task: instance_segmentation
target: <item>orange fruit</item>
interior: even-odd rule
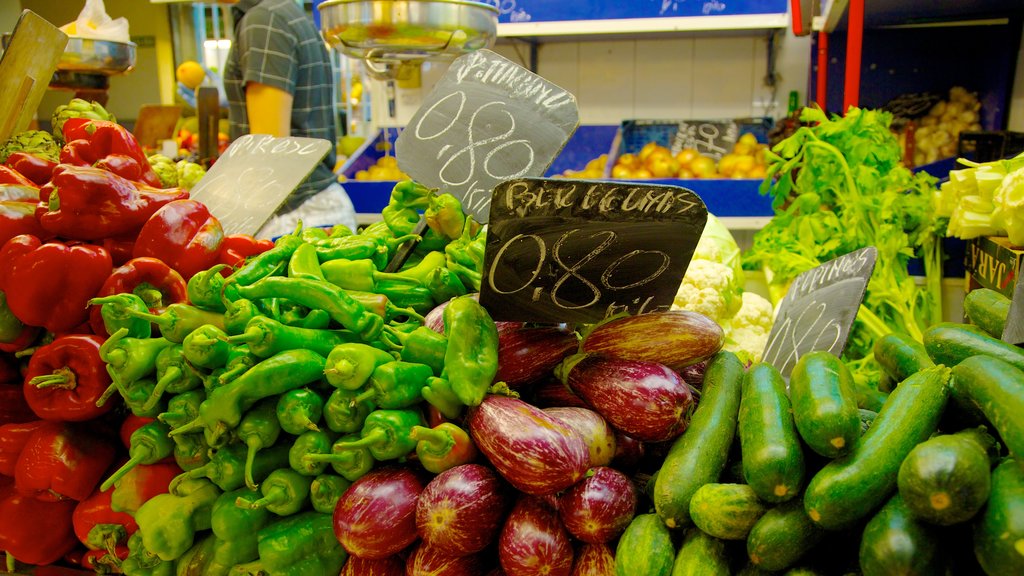
[[[180,64],[176,70],[176,79],[189,89],[195,89],[202,83],[206,76],[206,72],[198,62],[189,60]]]

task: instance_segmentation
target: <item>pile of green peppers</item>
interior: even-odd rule
[[[142,504],[134,516],[140,530],[129,541],[130,554],[121,569],[129,576],[157,574],[337,574],[347,558],[332,530],[331,514],[346,488],[380,462],[411,460],[434,474],[473,459],[475,450],[465,430],[437,415],[453,418],[482,401],[497,372],[498,338],[495,323],[471,295],[480,288],[485,229],[464,215],[457,200],[409,181],[398,183],[381,221],[354,233],[344,227],[299,229],[276,240],[274,247],[232,270],[220,265],[193,276],[188,284],[189,301],[154,313],[130,293],[97,301],[110,336],[100,351],[113,381],[100,403],[119,394],[133,414],[156,419],[131,436],[131,460],[104,483],[113,487],[131,467],[173,457],[183,471],[164,493]],[[423,315],[444,302],[445,332],[440,334],[423,325]],[[406,263],[396,272],[384,272],[401,245],[415,243]],[[422,236],[414,233],[421,215],[428,224]]]

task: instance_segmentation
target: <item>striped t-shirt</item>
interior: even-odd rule
[[[333,145],[325,159],[288,199],[281,212],[290,211],[337,179],[332,170],[336,160],[335,108],[332,98],[332,71],[327,48],[312,20],[294,0],[241,0],[233,7],[235,22],[235,37],[228,55],[223,75],[228,104],[232,140],[250,132],[245,103],[245,84],[251,81],[279,88],[292,94],[291,136],[327,139]]]

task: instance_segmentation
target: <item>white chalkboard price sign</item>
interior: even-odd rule
[[[332,144],[324,139],[291,137],[277,138],[266,135],[243,135],[231,144],[190,192],[190,197],[207,205],[210,211],[221,223],[226,234],[255,234],[277,210],[291,193],[303,182],[328,153]]]
[[[524,178],[499,183],[492,196],[480,300],[495,319],[542,322],[594,322],[619,313],[638,314],[669,309],[708,217],[704,203],[693,191],[677,186],[558,179]]]
[[[877,259],[877,248],[866,247],[831,260],[800,275],[793,281],[781,303],[763,355],[763,361],[770,363],[787,378],[800,357],[812,351],[827,351],[837,356],[842,355]]]
[[[456,59],[411,119],[396,141],[396,155],[400,168],[418,182],[454,195],[462,200],[464,209],[480,222],[487,222],[492,191],[499,182],[510,179],[543,175],[578,126],[579,118],[575,97],[565,90],[496,53],[486,50],[478,50]]]

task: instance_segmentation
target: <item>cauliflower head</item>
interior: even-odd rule
[[[733,271],[729,266],[715,261],[694,258],[690,263],[674,298],[674,307],[700,313],[721,324],[724,320],[738,309],[739,299],[735,297],[737,288]]]
[[[730,318],[726,326],[724,326],[726,338],[723,348],[737,354],[743,361],[756,362],[761,361],[774,318],[774,309],[770,301],[756,293],[747,291],[742,293],[742,304],[738,312]]]

